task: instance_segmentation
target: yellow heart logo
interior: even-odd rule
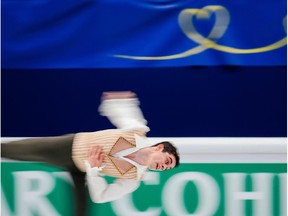
[[[122,58],[132,59],[137,60],[167,60],[187,57],[193,55],[200,53],[208,49],[212,49],[228,53],[237,54],[248,54],[265,52],[277,49],[282,47],[286,45],[287,41],[286,37],[272,44],[262,47],[255,48],[249,49],[242,49],[230,47],[222,45],[216,43],[217,40],[223,36],[230,23],[230,15],[228,11],[225,7],[218,5],[209,5],[199,9],[192,8],[182,10],[179,15],[178,20],[179,25],[184,34],[190,39],[198,44],[198,46],[181,53],[172,55],[164,56],[141,56],[119,55],[114,55],[115,57]],[[197,31],[194,26],[193,21],[194,16],[198,19],[210,19],[212,14],[215,14],[216,20],[214,25],[209,34],[206,38]],[[283,26],[286,33],[287,31],[286,22],[287,18],[286,16],[283,20]]]

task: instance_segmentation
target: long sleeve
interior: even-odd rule
[[[140,186],[140,182],[135,180],[130,180],[118,179],[111,184],[107,184],[106,180],[97,173],[102,169],[97,167],[91,168],[89,163],[85,160],[86,171],[86,175],[89,193],[91,198],[93,202],[98,203],[103,203],[113,201],[118,199],[125,195],[130,193],[134,191]]]
[[[150,130],[147,126],[147,122],[143,116],[141,109],[139,107],[140,101],[136,98],[128,98],[124,99],[110,99],[102,101],[102,102],[99,107],[99,111],[102,116],[106,116],[110,121],[115,126],[120,129],[139,129],[143,130],[147,132]]]

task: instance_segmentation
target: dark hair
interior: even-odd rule
[[[163,142],[158,143],[152,146],[157,146],[161,144],[165,145],[164,146],[162,153],[163,152],[168,152],[168,153],[173,155],[175,157],[175,161],[176,161],[175,167],[179,165],[179,161],[180,159],[179,154],[175,146],[171,143],[167,141],[163,141]]]

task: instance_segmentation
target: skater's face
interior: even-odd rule
[[[174,168],[176,164],[176,160],[174,155],[170,154],[167,152],[163,152],[164,145],[162,144],[157,145],[159,146],[152,147],[153,149],[151,153],[149,162],[149,166],[148,166],[150,170],[155,170],[159,171],[168,170]]]

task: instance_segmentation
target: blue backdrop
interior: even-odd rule
[[[286,0],[227,1],[163,0],[66,0],[62,1],[50,0],[3,0],[1,4],[2,14],[2,77],[1,81],[2,99],[2,136],[36,136],[57,135],[81,131],[92,131],[113,127],[106,118],[100,117],[97,110],[102,91],[131,90],[137,93],[141,101],[141,106],[151,128],[150,136],[239,137],[237,136],[261,137],[286,136],[287,85],[286,70],[287,52],[286,29]]]
[[[101,92],[111,90],[131,90],[137,92],[141,102],[141,106],[151,128],[150,136],[194,136],[202,137],[225,136],[229,137],[248,136],[262,137],[286,136],[286,67],[272,67],[196,67],[178,68],[108,69],[31,70],[2,70],[2,136],[35,136],[54,135],[82,131],[92,131],[113,127],[106,118],[99,116],[97,110],[100,100]]]
[[[199,1],[191,0],[63,0],[3,0],[1,4],[2,10],[2,67],[7,68],[85,68],[154,67],[200,65],[285,65],[287,60],[286,47],[286,14],[287,4],[285,0],[253,0],[230,1],[220,0],[216,1],[208,0]]]

